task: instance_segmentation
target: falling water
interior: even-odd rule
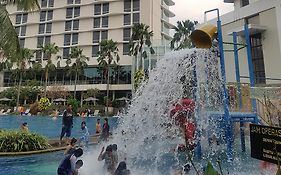
[[[182,134],[169,115],[169,111],[177,100],[188,98],[196,101],[197,111],[196,119],[197,127],[201,130],[200,139],[203,146],[204,155],[203,158],[207,159],[214,154],[208,149],[208,143],[206,138],[210,136],[210,133],[217,134],[214,130],[218,130],[213,122],[210,123],[206,114],[207,110],[222,110],[222,106],[221,83],[219,75],[219,70],[217,52],[213,50],[207,50],[191,49],[174,52],[170,52],[157,62],[156,67],[149,74],[149,79],[143,83],[136,93],[127,112],[122,115],[117,129],[113,131],[113,139],[109,142],[118,144],[118,150],[125,154],[119,160],[125,157],[129,168],[134,175],[157,175],[168,174],[168,172],[163,172],[163,167],[164,163],[163,156],[169,153],[173,153],[177,146],[184,143],[184,139]],[[81,172],[83,175],[97,174],[102,175],[102,169],[103,163],[96,161],[100,150],[99,146],[83,157],[85,164]]]

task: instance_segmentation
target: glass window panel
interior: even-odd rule
[[[108,38],[108,31],[106,30],[107,31],[102,31],[101,34],[101,40],[107,40]]]
[[[37,33],[42,34],[45,32],[45,24],[39,24],[39,32]]]
[[[66,21],[65,24],[65,31],[70,31],[71,30],[72,22],[73,21]]]
[[[99,49],[99,45],[95,45],[93,46],[92,47],[92,57],[96,57],[98,55]]]
[[[46,29],[46,33],[51,33],[52,27],[52,23],[47,23]]]
[[[78,44],[78,33],[73,33],[72,36],[72,45]]]
[[[247,5],[249,5],[249,0],[241,0],[241,7],[243,7]]]
[[[67,4],[73,4],[73,0],[67,0]]]
[[[100,15],[101,13],[101,4],[95,4],[94,7],[94,14],[96,15]]]
[[[129,41],[131,36],[131,28],[124,28],[123,31],[123,41]]]
[[[48,11],[47,20],[52,20],[53,18],[53,10],[49,10],[51,11]]]
[[[80,7],[75,7],[74,10],[74,17],[79,17],[80,15]]]
[[[67,8],[66,11],[66,18],[72,18],[73,8]]]
[[[21,48],[24,48],[25,43],[25,39],[23,38],[21,38],[19,42]]]
[[[94,18],[94,28],[100,28],[100,17],[96,18]]]
[[[21,26],[21,36],[25,36],[26,34],[26,26]]]
[[[131,12],[131,0],[124,0],[124,12]]]
[[[28,14],[23,14],[22,19],[22,23],[26,23],[27,21]]]
[[[45,36],[45,43],[43,44],[47,45],[45,44],[50,44],[51,40],[51,36]]]
[[[130,25],[131,23],[131,15],[129,14],[124,14],[124,25]]]
[[[63,51],[63,57],[64,59],[68,58],[69,54],[70,48],[64,48]]]
[[[65,34],[64,37],[64,44],[65,46],[70,45],[71,35],[72,34]]]
[[[54,0],[49,0],[49,7],[54,7]]]
[[[15,30],[17,34],[18,35],[19,35],[20,29],[20,27],[18,25],[16,28],[15,26]]]
[[[102,17],[102,27],[108,27],[108,16],[104,17]]]
[[[45,21],[46,17],[46,11],[41,11],[40,14],[40,21]]]
[[[129,43],[123,43],[123,55],[129,55]]]
[[[37,38],[37,48],[39,48],[43,46],[44,38],[45,37],[41,36]]]
[[[139,11],[140,9],[140,0],[133,0],[133,11]]]
[[[75,4],[80,4],[81,2],[81,0],[75,0]]]
[[[103,14],[105,14],[109,13],[109,3],[104,3],[103,6]]]
[[[79,30],[79,20],[74,20],[73,23],[73,30]]]
[[[41,50],[37,50],[36,53],[36,57],[37,59],[41,59],[42,57],[42,51]]]
[[[93,34],[93,43],[99,43],[100,39],[100,32],[98,31],[94,31]]]
[[[139,23],[140,19],[140,14],[138,13],[134,13],[133,16],[133,24]]]
[[[47,7],[47,0],[42,0],[41,3],[41,7]]]
[[[17,14],[16,17],[16,24],[21,24],[21,18],[22,14]]]

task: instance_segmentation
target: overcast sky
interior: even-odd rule
[[[219,8],[221,14],[223,14],[233,10],[233,4],[231,3],[223,3],[223,0],[173,0],[175,3],[175,5],[169,8],[177,15],[175,17],[171,18],[171,22],[174,24],[179,20],[186,20],[184,19],[196,20],[200,22],[203,22],[204,18],[204,11],[209,10],[215,8]],[[210,17],[208,14],[208,18],[212,18],[212,16],[210,13]]]

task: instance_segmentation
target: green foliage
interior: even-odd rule
[[[107,103],[107,99],[108,101],[108,107],[111,107],[112,106],[112,102],[110,98],[107,98],[107,96],[104,96],[104,100],[103,98],[105,107]]]
[[[220,175],[215,169],[211,163],[211,162],[208,161],[207,167],[205,171],[204,170],[204,175]]]
[[[79,103],[80,105],[79,101],[73,98],[69,98],[67,101],[67,104],[72,106],[72,110],[74,115],[76,115],[78,111]]]
[[[85,93],[84,98],[92,97],[96,98],[97,96],[100,92],[100,90],[96,88],[93,89],[92,87],[91,89],[87,89],[86,94]]]
[[[192,43],[189,37],[189,36],[195,29],[195,25],[199,22],[195,21],[193,22],[189,20],[184,20],[186,21],[179,21],[177,22],[177,26],[173,28],[175,31],[173,38],[170,44],[171,44],[171,49],[176,50],[178,50],[186,48],[190,48],[192,47]]]
[[[0,131],[0,152],[16,152],[31,151],[47,149],[47,148],[51,146],[48,144],[47,139],[38,134],[34,133],[27,132],[13,131],[7,130],[4,130]]]
[[[141,70],[137,70],[134,75],[134,86],[135,90],[139,87],[141,83],[145,78],[145,73],[143,69],[139,69]]]
[[[33,103],[30,107],[30,114],[35,115],[37,115],[40,110],[39,109],[39,104],[40,103],[37,102]]]
[[[51,105],[50,100],[48,98],[44,97],[40,99],[38,105],[39,110],[42,111],[47,110]]]

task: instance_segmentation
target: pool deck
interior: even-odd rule
[[[58,151],[65,150],[67,145],[64,142],[61,146],[59,139],[51,139],[50,138],[49,143],[51,146],[52,147],[47,149],[41,150],[32,151],[18,152],[0,152],[0,157],[7,156],[21,156],[26,155],[41,154],[45,153],[54,152]],[[93,135],[90,137],[90,141],[89,145],[93,145],[98,144],[98,139],[99,135]]]

